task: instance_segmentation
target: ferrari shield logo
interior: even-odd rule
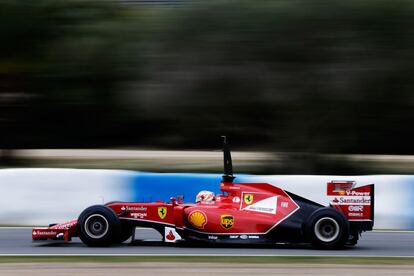
[[[243,196],[244,202],[248,205],[252,204],[253,202],[253,198],[254,198],[253,194],[244,194]]]
[[[166,217],[167,213],[167,208],[165,207],[158,207],[158,214],[161,219],[164,219]]]
[[[234,223],[234,217],[231,215],[221,215],[221,226],[226,229],[229,229],[233,227]]]

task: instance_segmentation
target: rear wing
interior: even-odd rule
[[[361,221],[374,222],[374,184],[365,185],[355,188],[357,182],[353,181],[332,181],[327,183],[327,193],[330,202],[330,206],[341,211],[350,222],[355,221]]]

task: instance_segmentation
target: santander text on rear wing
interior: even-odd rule
[[[327,193],[331,206],[343,212],[343,213],[350,222],[355,221],[369,221],[373,223],[374,219],[374,184],[364,185],[365,186],[355,187],[357,182],[353,181],[332,181],[327,183]]]

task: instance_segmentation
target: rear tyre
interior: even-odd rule
[[[84,210],[80,215],[78,219],[78,233],[81,240],[88,246],[108,246],[112,243],[116,241],[120,234],[120,222],[117,216],[112,209],[102,205],[94,205]]]
[[[350,236],[349,234],[348,242],[347,240],[346,245],[351,246],[355,246],[358,242],[360,233],[359,232],[351,231]]]
[[[343,214],[335,209],[331,208],[322,208],[315,211],[311,216],[308,221],[306,225],[306,235],[309,241],[313,247],[321,249],[335,249],[342,248],[347,241],[349,236],[349,223]]]

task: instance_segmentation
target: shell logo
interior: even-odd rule
[[[203,212],[199,211],[194,211],[190,213],[188,217],[189,222],[195,227],[201,229],[203,229],[205,225],[207,222],[207,218],[205,214]]]

